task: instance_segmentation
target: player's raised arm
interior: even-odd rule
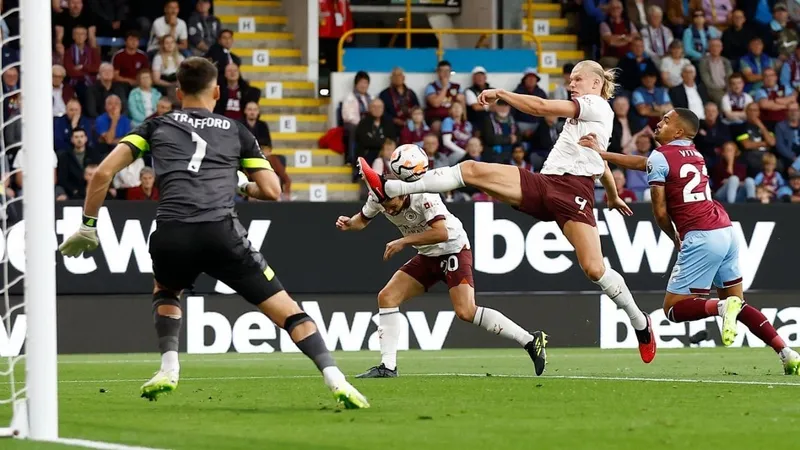
[[[503,100],[515,109],[525,113],[537,116],[554,116],[568,118],[574,118],[578,115],[579,111],[577,104],[573,101],[561,100],[549,100],[536,96],[513,93],[502,89],[489,89],[481,92],[478,100],[483,104],[488,104],[498,100]]]

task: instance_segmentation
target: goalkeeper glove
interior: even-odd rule
[[[241,171],[237,171],[238,181],[237,188],[237,192],[244,197],[248,197],[247,190],[247,186],[250,182],[247,176]]]
[[[83,221],[79,229],[59,246],[59,250],[63,256],[75,257],[79,256],[85,252],[91,251],[97,248],[99,244],[96,228],[96,223],[97,219],[92,217],[83,216]]]

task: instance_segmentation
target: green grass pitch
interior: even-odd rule
[[[685,449],[764,449],[791,445],[792,436],[800,429],[800,377],[786,377],[771,349],[697,349],[661,350],[651,365],[642,364],[636,350],[550,349],[548,368],[543,377],[532,377],[533,367],[524,350],[452,350],[436,352],[409,351],[399,353],[400,379],[351,380],[372,402],[372,409],[354,411],[338,409],[310,361],[298,354],[274,354],[182,355],[182,378],[177,392],[152,403],[139,397],[138,387],[158,368],[157,355],[61,356],[59,367],[60,436],[170,449],[354,449],[377,448],[404,449]],[[377,362],[377,352],[335,353],[344,372],[352,376]],[[0,449],[47,449],[63,447],[25,441],[0,440]],[[6,405],[0,411],[0,424],[7,425],[10,411]],[[0,398],[8,394],[8,384],[0,385]]]

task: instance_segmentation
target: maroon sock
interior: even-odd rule
[[[719,299],[694,298],[682,300],[673,305],[669,312],[669,319],[674,322],[681,322],[697,320],[718,315],[718,310],[717,306]]]
[[[764,315],[756,308],[746,304],[738,316],[738,320],[749,328],[750,331],[765,343],[773,348],[776,352],[780,352],[786,345],[782,338],[778,334],[774,327]]]

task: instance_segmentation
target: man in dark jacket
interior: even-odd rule
[[[189,18],[188,25],[189,42],[192,52],[197,55],[202,55],[210,49],[213,44],[217,42],[222,29],[221,23],[219,19],[209,13],[211,5],[210,0],[197,0],[196,9]]]
[[[683,82],[669,90],[669,94],[673,107],[690,109],[702,121],[705,117],[704,106],[709,100],[708,92],[704,85],[696,81],[696,68],[692,65],[686,65],[682,70],[681,75]]]
[[[233,31],[224,28],[220,33],[216,43],[210,46],[204,57],[210,59],[217,67],[219,76],[218,81],[220,85],[224,84],[224,72],[225,68],[228,64],[233,63],[237,66],[241,66],[241,58],[233,53],[231,50],[234,41],[233,36]]]
[[[631,52],[621,59],[618,66],[621,72],[618,81],[622,88],[629,92],[633,92],[636,88],[640,86],[642,76],[646,73],[660,73],[651,58],[645,54],[644,41],[639,37],[635,37],[631,43]]]
[[[84,173],[85,167],[91,164],[99,164],[102,158],[98,152],[91,147],[87,147],[88,137],[87,131],[81,128],[75,128],[72,132],[71,141],[72,145],[72,149],[64,151],[58,152],[58,185],[64,188],[67,194],[70,198],[81,198],[85,193],[86,182],[84,179]]]

